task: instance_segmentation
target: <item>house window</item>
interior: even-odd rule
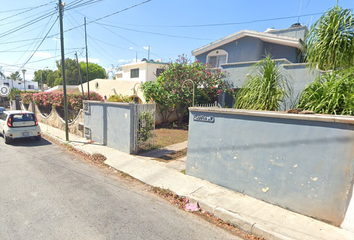
[[[3,83],[4,85],[9,86],[9,83]]]
[[[227,63],[227,59],[228,55],[226,51],[224,50],[215,50],[211,52],[207,55],[207,62],[211,67],[216,68],[220,68],[222,64],[223,64]]]
[[[156,71],[156,77],[158,77],[163,73],[165,69],[161,68],[157,68]]]
[[[28,89],[34,89],[34,85],[28,85]]]
[[[130,70],[131,74],[131,78],[139,78],[139,68],[135,68],[137,69],[132,69]]]

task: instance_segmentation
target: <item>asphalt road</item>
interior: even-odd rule
[[[32,140],[18,140],[9,145],[4,144],[2,137],[0,137],[0,239],[16,240],[21,239],[81,239],[214,239],[239,239],[239,238],[189,213],[179,210],[162,199],[147,191],[143,185],[137,186],[121,179],[105,170],[88,163],[77,157],[69,154],[62,148],[43,139],[39,142]]]

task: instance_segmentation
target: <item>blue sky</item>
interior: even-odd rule
[[[148,49],[150,45],[150,59],[168,61],[176,59],[178,55],[186,54],[194,60],[191,55],[191,51],[219,39],[244,29],[264,32],[268,28],[283,29],[288,28],[292,23],[298,22],[309,27],[326,11],[336,4],[336,0],[222,0],[215,1],[207,0],[202,1],[194,0],[91,0],[67,0],[65,4],[65,10],[64,17],[65,57],[74,59],[76,51],[80,61],[85,59],[85,44],[83,23],[86,16],[87,24],[89,61],[100,65],[106,69],[133,61],[138,55],[138,59],[148,58]],[[33,79],[34,71],[46,68],[56,70],[55,61],[60,59],[59,24],[56,20],[58,15],[56,8],[58,1],[42,0],[24,0],[8,1],[3,0],[0,12],[0,68],[8,76],[13,72],[26,69],[26,80]],[[339,6],[352,9],[354,5],[354,0],[339,0]]]

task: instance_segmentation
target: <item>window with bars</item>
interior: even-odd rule
[[[131,78],[139,78],[139,68],[135,68],[137,69],[132,69],[130,70],[131,76]]]
[[[208,59],[208,64],[213,68],[217,68],[221,67],[221,65],[226,63],[226,57],[228,56],[224,55],[219,55],[215,56],[209,56]]]

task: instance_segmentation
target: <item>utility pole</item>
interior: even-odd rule
[[[89,80],[88,61],[88,53],[87,38],[86,23],[86,17],[84,18],[85,32],[85,44],[86,48],[85,46],[86,50],[86,69],[87,73],[86,75],[88,90],[88,100],[90,100]]]
[[[59,10],[60,26],[60,30],[61,48],[61,52],[62,68],[63,82],[64,102],[64,113],[66,140],[67,141],[69,141],[68,122],[68,111],[67,96],[66,85],[65,66],[65,62],[64,43],[63,24],[63,18],[62,13],[63,15],[63,9],[64,5],[63,5],[61,0],[59,0]]]
[[[80,65],[78,61],[78,57],[76,52],[75,55],[78,67],[79,81],[80,79],[81,88],[84,101],[85,99],[85,98],[82,79],[81,73],[81,69]]]
[[[42,76],[43,70],[41,70],[41,92],[43,92],[43,82],[42,78],[44,78]]]

